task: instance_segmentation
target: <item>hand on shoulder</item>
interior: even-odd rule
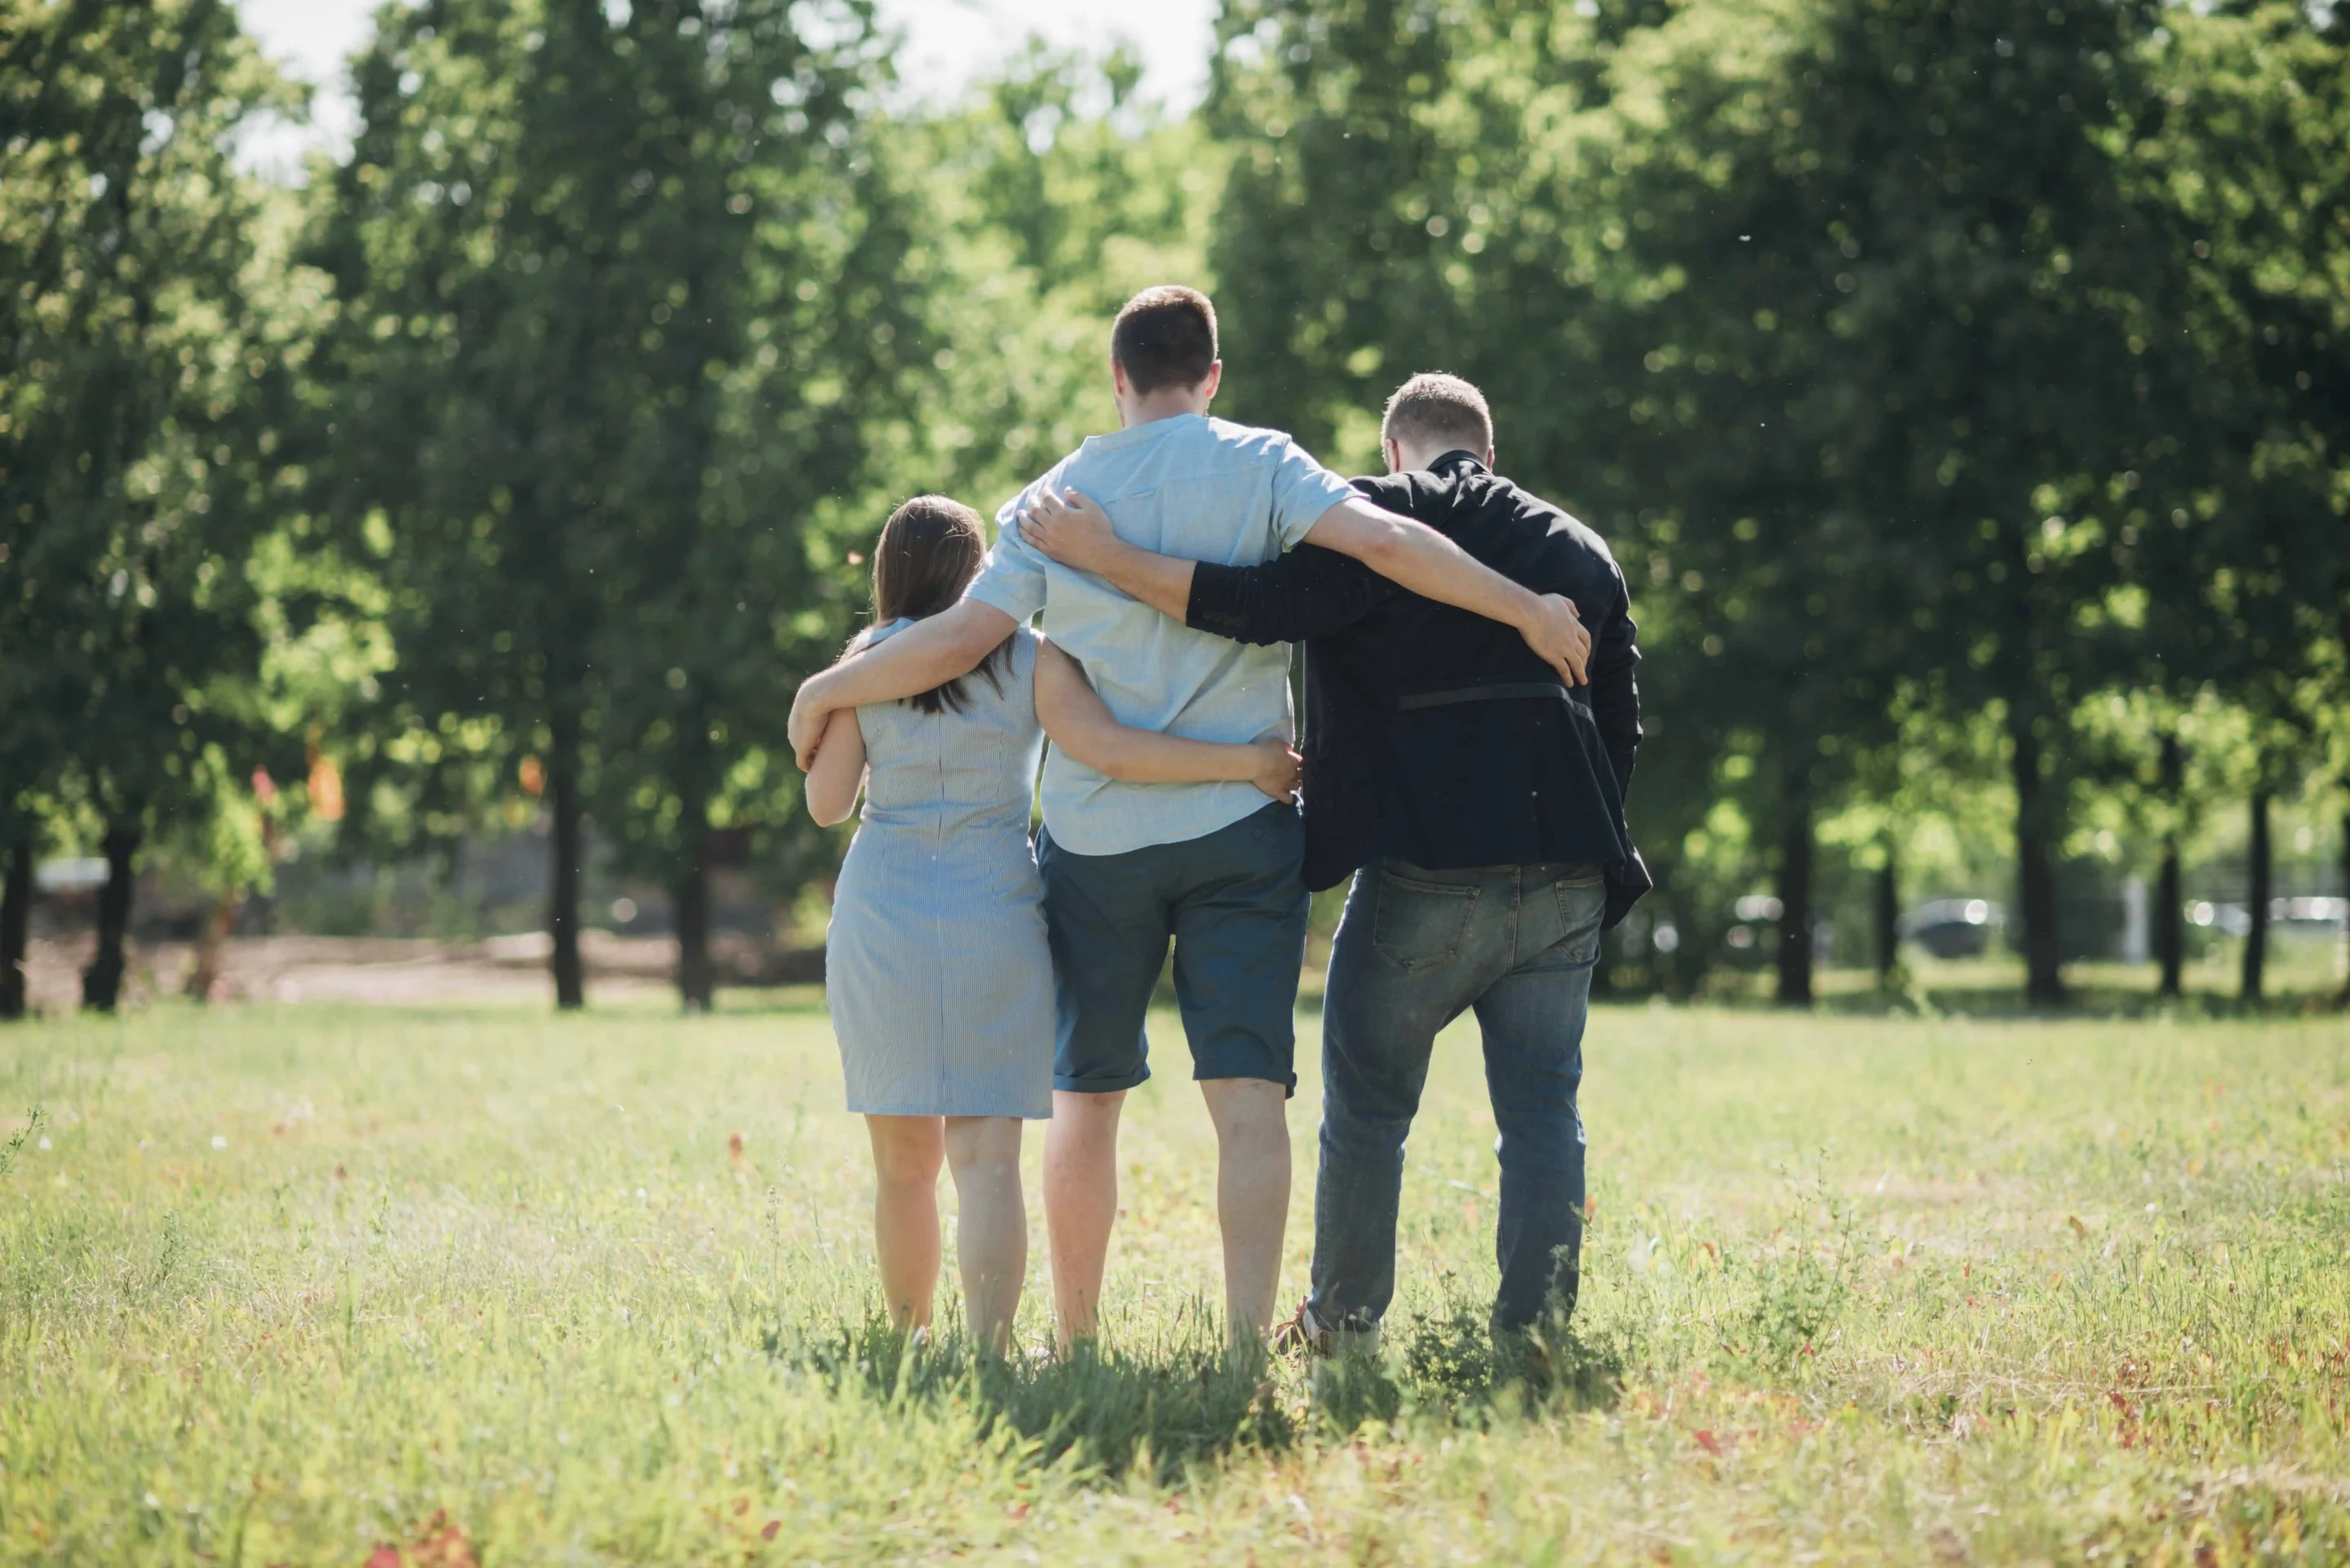
[[[1049,559],[1081,571],[1100,572],[1117,550],[1118,542],[1107,514],[1094,500],[1073,489],[1061,491],[1041,486],[1018,516],[1022,537]]]

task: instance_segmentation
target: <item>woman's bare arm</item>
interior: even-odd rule
[[[1160,783],[1234,781],[1251,783],[1273,799],[1295,800],[1302,767],[1297,753],[1275,738],[1245,743],[1209,742],[1129,728],[1118,722],[1072,657],[1040,639],[1035,681],[1036,711],[1049,739],[1067,755],[1113,778],[1132,782]]]
[[[846,819],[853,812],[866,776],[867,753],[854,708],[831,710],[812,766],[806,775],[804,793],[809,814],[818,826],[829,827]]]
[[[913,696],[972,671],[1018,624],[1011,617],[992,606],[967,597],[945,611],[923,620],[877,646],[856,645],[840,661],[802,682],[787,719],[787,734],[799,766],[808,770],[830,715],[843,710]]]

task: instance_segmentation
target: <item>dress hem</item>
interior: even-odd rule
[[[996,1117],[1026,1121],[1049,1121],[1052,1114],[1049,1106],[1044,1110],[942,1108],[935,1102],[914,1103],[859,1104],[851,1099],[846,1107],[850,1114],[885,1116]]]

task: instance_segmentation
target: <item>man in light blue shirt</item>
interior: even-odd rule
[[[1120,724],[1203,740],[1241,742],[1291,734],[1289,662],[1284,648],[1248,649],[1236,658],[1232,642],[1157,617],[1157,624],[1136,625],[1136,601],[1097,577],[1054,563],[1021,538],[1018,517],[1042,492],[1078,491],[1109,510],[1123,538],[1164,540],[1160,552],[1249,566],[1274,558],[1300,542],[1326,513],[1355,496],[1349,483],[1322,467],[1286,436],[1185,412],[1095,437],[998,510],[999,540],[967,596],[1024,622],[1042,611],[1044,634],[1081,659],[1092,682]],[[1043,786],[1044,815],[1055,844],[1080,855],[1104,856],[1196,838],[1265,809],[1265,797],[1248,783],[1139,784],[1116,782],[1055,750],[1047,756]]]
[[[1179,1005],[1220,1148],[1219,1191],[1229,1327],[1236,1339],[1261,1337],[1271,1323],[1291,1182],[1285,1099],[1294,1087],[1294,1008],[1306,928],[1302,830],[1293,804],[1268,804],[1247,784],[1120,784],[1055,752],[1046,763],[1039,851],[1056,981],[1055,1095],[1044,1168],[1056,1317],[1062,1341],[1093,1334],[1117,1200],[1117,1131],[1125,1092],[1149,1076],[1143,1017],[1172,940]],[[1119,722],[1203,740],[1242,742],[1292,733],[1286,647],[1252,649],[1180,625],[1090,576],[1052,562],[1020,538],[1019,514],[1041,490],[1077,490],[1101,504],[1119,537],[1151,551],[1235,565],[1258,565],[1305,541],[1353,556],[1416,593],[1510,624],[1572,684],[1580,684],[1589,640],[1565,600],[1533,593],[1476,563],[1439,532],[1372,505],[1282,434],[1208,418],[1221,376],[1212,306],[1195,290],[1162,286],[1129,300],[1112,327],[1112,381],[1122,430],[1091,439],[999,512],[1000,539],[961,604],[805,682],[793,707],[790,738],[806,768],[833,711],[909,697],[970,672],[1022,622],[1042,612],[1045,634],[1077,659]]]

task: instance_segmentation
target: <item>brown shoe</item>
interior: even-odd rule
[[[1290,1356],[1327,1356],[1330,1353],[1328,1334],[1313,1320],[1306,1298],[1301,1298],[1293,1317],[1276,1325],[1270,1337],[1269,1345],[1274,1354]]]

